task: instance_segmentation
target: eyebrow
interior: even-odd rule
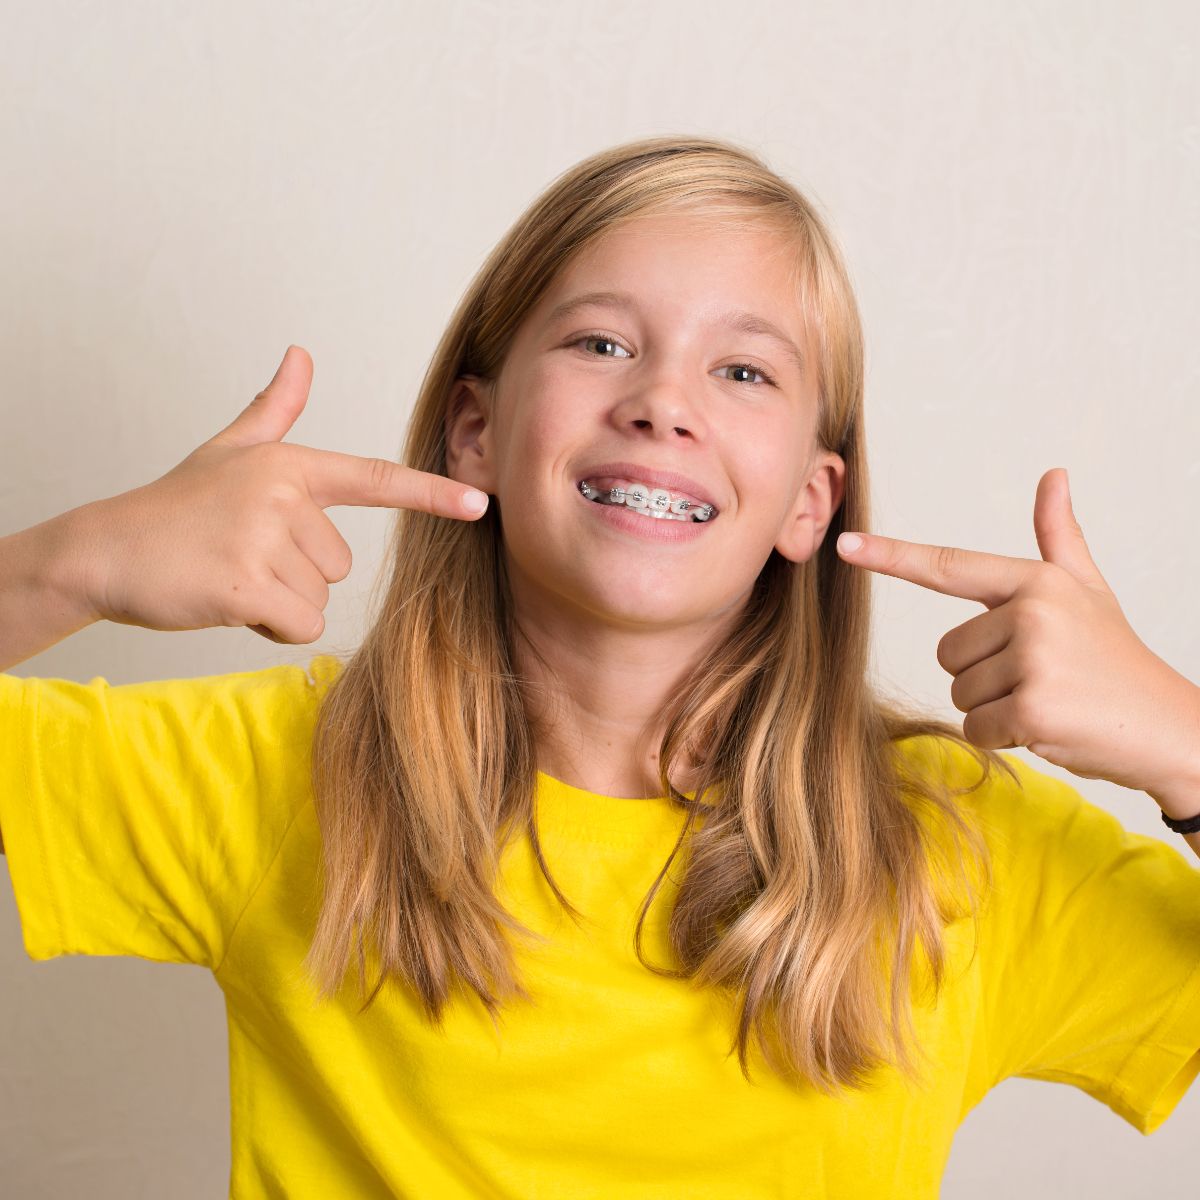
[[[749,334],[765,336],[777,342],[802,374],[807,376],[807,368],[804,356],[793,340],[774,323],[757,314],[742,310],[731,310],[715,315],[715,322],[733,330]],[[545,323],[549,326],[583,307],[610,307],[628,310],[637,308],[637,302],[631,294],[617,291],[593,291],[572,297],[557,305],[550,313]]]

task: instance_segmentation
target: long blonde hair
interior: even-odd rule
[[[773,551],[754,587],[743,621],[686,680],[668,714],[659,756],[662,794],[688,812],[678,842],[643,903],[634,941],[646,969],[722,989],[741,1004],[734,1041],[745,1077],[749,1039],[755,1032],[771,1069],[827,1091],[864,1085],[872,1069],[891,1060],[912,1076],[910,994],[913,950],[923,949],[936,995],[944,977],[943,923],[976,910],[970,864],[991,884],[985,840],[957,808],[946,779],[907,767],[896,743],[915,737],[951,738],[976,757],[985,780],[992,762],[1018,777],[998,754],[973,748],[952,724],[879,697],[869,685],[869,574],[840,560],[834,545],[841,529],[870,529],[863,407],[863,343],[857,304],[840,251],[810,201],[744,147],[705,137],[654,137],[606,149],[565,170],[521,216],[472,279],[435,351],[416,400],[402,460],[415,469],[446,474],[446,403],[460,375],[496,380],[516,329],[562,268],[597,237],[639,216],[678,208],[778,231],[795,250],[796,301],[817,348],[818,441],[846,464],[844,499],[816,555],[797,564]],[[415,511],[396,513],[378,612],[321,703],[313,743],[312,778],[323,845],[323,900],[306,966],[326,1000],[340,989],[353,953],[365,993],[367,950],[378,956],[379,973],[364,1010],[389,978],[410,988],[437,1025],[455,986],[473,989],[494,1021],[505,999],[530,997],[517,974],[507,933],[537,937],[500,904],[494,891],[501,851],[510,837],[526,832],[546,882],[574,920],[580,915],[550,875],[533,816],[538,761],[522,682],[514,668],[514,628],[495,505],[477,522],[457,522]],[[652,965],[642,953],[643,923],[656,891],[688,836],[686,864],[667,932],[679,969]],[[699,758],[689,797],[672,784],[684,752]],[[952,871],[967,886],[955,905],[939,887]],[[926,816],[944,817],[951,841],[935,837]]]

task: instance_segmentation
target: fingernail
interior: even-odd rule
[[[856,533],[848,532],[841,534],[837,541],[837,549],[840,553],[847,554],[853,553],[859,549],[863,543],[863,538]]]
[[[472,490],[464,493],[462,502],[465,511],[476,513],[483,513],[488,506],[489,498],[487,494],[477,490]]]

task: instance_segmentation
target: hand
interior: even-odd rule
[[[310,643],[322,635],[330,583],[345,580],[352,566],[351,550],[323,510],[332,504],[410,508],[461,520],[477,519],[486,508],[487,496],[444,476],[410,469],[388,460],[327,451],[281,441],[305,406],[312,377],[312,359],[301,347],[290,346],[270,384],[229,424],[157,481],[73,512],[87,600],[98,618],[170,632],[218,626],[246,626],[274,642]],[[464,499],[473,494],[482,498],[483,506],[469,511]]]
[[[1034,504],[1034,529],[1042,559],[1024,559],[863,534],[863,547],[842,556],[859,566],[983,604],[989,609],[949,631],[938,644],[937,661],[954,679],[950,700],[964,714],[963,737],[982,748],[1009,749],[1021,746],[1082,778],[1103,778],[1124,786],[1153,793],[1196,773],[1200,749],[1200,689],[1158,657],[1137,637],[1091,556],[1071,504],[1066,470],[1048,470],[1039,481]]]

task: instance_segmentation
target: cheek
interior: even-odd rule
[[[727,459],[741,508],[761,521],[765,528],[779,523],[794,499],[805,452],[802,434],[793,421],[781,419],[774,413],[765,412],[760,414],[741,414],[737,421],[723,426],[717,433],[727,450]]]
[[[552,451],[570,417],[567,405],[563,403],[560,389],[555,388],[550,381],[539,374],[511,382],[496,430],[496,450],[500,477],[521,481],[532,467],[543,461]]]
[[[531,399],[518,415],[514,423],[507,429],[501,453],[501,475],[517,490],[545,486],[554,463],[560,460],[573,430],[577,436],[578,427],[566,405],[559,403],[542,403]]]
[[[498,438],[498,446],[501,476],[517,483],[536,481],[543,486],[558,463],[588,441],[600,407],[570,372],[547,367],[527,375],[511,392],[504,426]]]

